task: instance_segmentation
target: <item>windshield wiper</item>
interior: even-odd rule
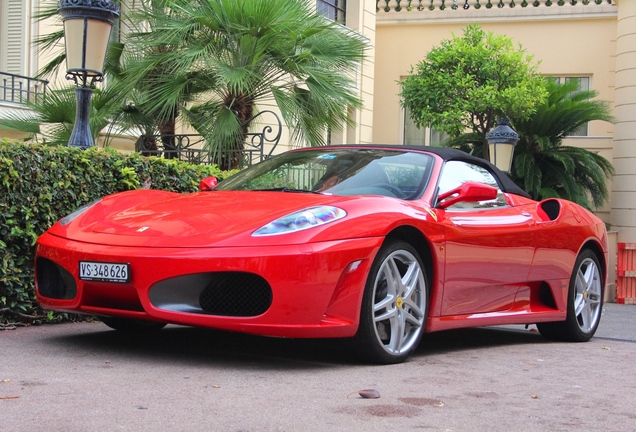
[[[309,190],[303,189],[297,189],[286,187],[280,187],[276,188],[271,188],[255,189],[252,191],[274,191],[287,192],[304,193],[321,194],[320,192],[316,191]]]

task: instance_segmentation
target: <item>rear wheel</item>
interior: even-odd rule
[[[602,310],[603,288],[603,279],[598,258],[591,250],[587,249],[582,251],[576,261],[569,285],[567,313],[566,320],[561,322],[537,323],[537,327],[541,335],[549,339],[576,342],[584,342],[590,340],[598,328]]]
[[[354,340],[354,345],[359,356],[374,363],[389,364],[402,362],[415,350],[424,332],[424,324],[427,310],[427,286],[424,266],[416,250],[406,242],[391,240],[382,247],[373,263],[365,288],[363,297],[359,328]]]
[[[111,317],[100,317],[101,321],[109,327],[118,331],[132,333],[140,333],[157,331],[166,326],[166,323],[151,321]]]

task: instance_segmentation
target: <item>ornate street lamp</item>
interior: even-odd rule
[[[119,16],[119,5],[109,0],[58,0],[58,11],[63,18],[65,41],[67,69],[66,79],[74,81],[76,86],[77,103],[75,123],[68,146],[85,149],[94,145],[89,125],[89,111],[92,92],[96,82],[103,82],[103,67],[111,31],[114,22]]]
[[[504,172],[510,173],[513,159],[514,148],[519,139],[518,135],[509,125],[509,119],[499,119],[496,127],[486,134],[486,138],[489,146],[489,157],[491,163]]]

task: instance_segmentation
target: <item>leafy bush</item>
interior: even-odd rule
[[[53,314],[44,315],[35,300],[33,261],[36,239],[59,219],[77,208],[102,196],[118,192],[145,187],[181,192],[198,191],[199,180],[211,174],[222,180],[227,175],[214,166],[191,165],[173,160],[141,156],[135,153],[127,155],[110,149],[90,149],[85,151],[63,147],[53,147],[34,144],[24,144],[2,138],[0,142],[0,326],[14,320],[25,322],[38,322],[65,319]]]

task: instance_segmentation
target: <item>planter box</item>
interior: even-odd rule
[[[618,242],[617,267],[617,275],[616,302],[622,304],[636,304],[636,243],[630,243]]]

